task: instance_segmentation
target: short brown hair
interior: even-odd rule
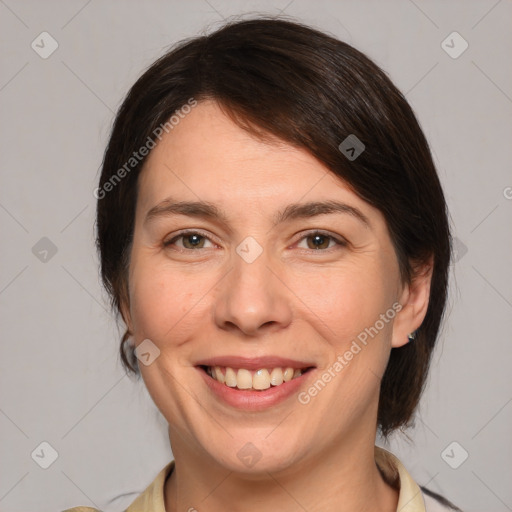
[[[357,195],[383,213],[396,253],[403,282],[409,282],[414,275],[414,265],[434,258],[429,308],[414,342],[393,349],[381,384],[377,425],[385,436],[395,429],[408,424],[421,396],[445,306],[451,242],[446,204],[427,141],[409,104],[383,71],[360,51],[345,43],[310,27],[287,19],[259,18],[249,20],[229,22],[213,33],[181,42],[154,63],[133,85],[117,114],[104,158],[97,197],[97,246],[100,254],[102,278],[114,308],[119,314],[121,304],[128,304],[128,270],[137,196],[137,181],[145,158],[112,181],[137,149],[144,145],[149,137],[192,97],[196,100],[213,99],[243,128],[260,137],[271,136],[308,151],[335,174],[349,184]],[[126,330],[120,348],[121,359],[128,372],[139,373],[133,346],[124,347],[132,334]],[[338,147],[350,135],[355,135],[366,148],[355,160],[348,159]]]

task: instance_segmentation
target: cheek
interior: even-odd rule
[[[187,326],[196,324],[201,315],[201,298],[206,292],[208,288],[207,283],[201,283],[163,265],[158,267],[139,261],[134,267],[130,280],[130,308],[135,334],[137,340],[143,337],[148,338],[158,345],[172,341],[173,337],[179,339],[176,335],[184,330]]]
[[[393,320],[396,314],[394,309],[395,295],[389,283],[390,275],[373,261],[373,265],[368,265],[363,269],[359,267],[333,269],[327,273],[296,281],[297,294],[305,305],[300,315],[307,316],[307,320],[320,337],[323,354],[327,354],[317,379],[330,382],[325,386],[317,381],[301,395],[304,400],[311,400],[316,412],[314,416],[323,418],[334,431],[340,417],[353,418],[348,421],[357,423],[370,407],[375,407],[381,379],[389,358]]]
[[[344,351],[351,341],[370,328],[379,320],[381,314],[385,314],[392,306],[395,297],[389,285],[389,277],[383,269],[373,261],[371,265],[362,265],[340,268],[325,269],[318,273],[311,273],[307,276],[300,276],[294,280],[293,289],[296,295],[304,305],[303,314],[308,316],[310,322],[314,323],[325,339],[338,351]],[[388,321],[384,326],[378,325],[382,335],[390,334],[392,324]]]

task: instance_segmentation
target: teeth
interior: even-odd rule
[[[283,379],[286,383],[287,382],[293,379],[294,372],[293,368],[286,368],[286,369],[283,374]]]
[[[270,388],[271,384],[270,375],[267,369],[262,369],[255,372],[255,373],[252,379],[252,387],[257,390],[264,390]]]
[[[283,383],[283,373],[281,369],[279,368],[275,368],[270,375],[270,384],[274,386],[275,386],[279,385]]]
[[[215,367],[214,370],[214,376],[212,373],[211,376],[213,377],[218,381],[223,384],[225,383],[225,378],[222,372],[219,367]]]
[[[246,369],[239,369],[237,375],[237,387],[240,389],[250,389],[252,386],[252,376],[250,372]]]
[[[225,380],[225,384],[230,387],[237,387],[237,375],[233,369],[228,367],[226,369]],[[218,369],[220,372],[220,368],[216,367],[216,371]]]
[[[293,379],[302,375],[304,370],[289,367],[285,368],[262,369],[252,372],[246,369],[240,369],[236,370],[226,366],[223,373],[221,367],[216,366],[207,368],[207,374],[219,382],[233,388],[237,388],[243,390],[264,390],[268,389],[272,386],[278,386]]]

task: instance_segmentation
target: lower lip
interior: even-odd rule
[[[304,374],[278,386],[272,386],[266,390],[258,391],[241,390],[227,386],[210,377],[203,369],[198,368],[204,379],[209,389],[219,398],[229,405],[238,409],[256,411],[266,409],[276,405],[284,401],[291,396],[298,392],[299,389],[312,372],[312,369]]]

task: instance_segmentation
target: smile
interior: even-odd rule
[[[195,361],[194,365],[214,399],[221,403],[237,409],[249,411],[262,411],[286,402],[290,404],[294,404],[288,400],[296,394],[313,378],[316,367],[313,361],[292,359],[274,355],[259,355],[251,357],[228,355],[220,355]]]
[[[305,368],[280,367],[270,368],[265,368],[254,370],[250,370],[246,368],[234,368],[227,366],[223,367],[219,366],[200,366],[211,378],[224,385],[230,388],[235,388],[239,390],[252,391],[263,391],[273,387],[277,387],[283,384],[299,377],[311,369],[311,367]]]

